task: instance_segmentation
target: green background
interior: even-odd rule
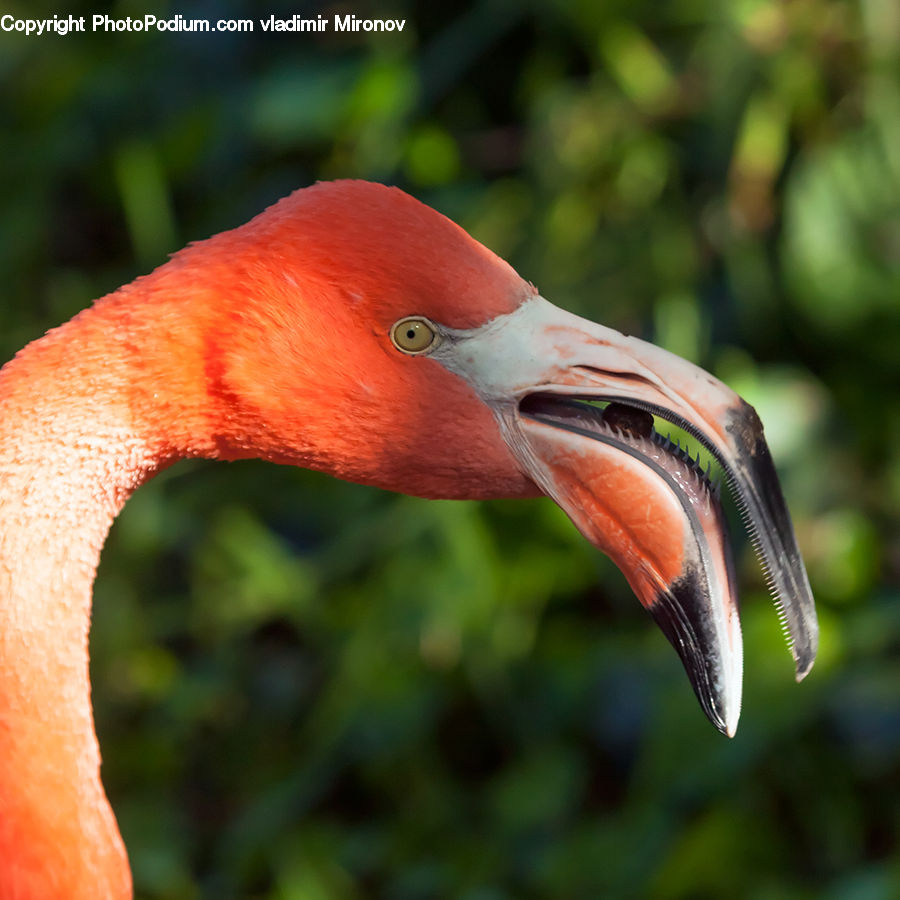
[[[295,187],[347,175],[398,184],[456,220],[563,307],[656,342],[703,365],[742,393],[762,414],[819,604],[822,650],[812,675],[798,687],[761,576],[745,540],[737,544],[746,643],[744,712],[736,739],[721,738],[702,716],[677,658],[612,565],[587,545],[549,501],[426,503],[262,463],[182,463],[138,491],[112,530],[97,580],[91,663],[105,781],[129,849],[140,898],[581,898],[894,898],[900,896],[900,405],[900,8],[894,0],[702,0],[437,4],[386,1],[376,5],[115,4],[111,15],[248,16],[344,12],[408,19],[402,35],[378,35],[0,35],[0,359],[190,241],[241,223]],[[17,3],[3,11],[35,17],[41,5]]]

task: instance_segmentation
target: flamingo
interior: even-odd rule
[[[183,457],[262,458],[426,498],[552,497],[587,539],[611,557],[677,650],[703,709],[719,730],[733,736],[740,710],[742,655],[735,583],[718,492],[694,459],[654,429],[655,415],[692,434],[717,459],[737,499],[775,598],[801,680],[814,662],[818,635],[812,595],[760,421],[751,407],[714,377],[678,356],[560,309],[454,223],[398,189],[359,181],[340,181],[297,190],[243,226],[189,246],[153,272],[114,292],[27,346],[0,373],[0,899],[127,898],[133,893],[126,852],[103,788],[90,699],[88,639],[92,584],[105,534],[129,495],[151,476]]]

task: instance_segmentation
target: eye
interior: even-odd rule
[[[435,347],[439,341],[439,337],[435,328],[428,320],[422,317],[415,316],[404,318],[395,323],[390,332],[391,339],[395,347],[402,352],[413,355],[422,353]]]

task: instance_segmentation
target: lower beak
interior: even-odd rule
[[[475,376],[448,360],[444,362],[468,378],[494,408],[508,445],[529,477],[561,506],[584,536],[613,559],[679,654],[705,713],[724,734],[734,735],[740,710],[742,649],[733,566],[718,490],[687,452],[656,431],[654,417],[667,420],[690,435],[715,458],[733,492],[770,585],[796,664],[798,681],[812,668],[818,637],[813,598],[760,420],[752,408],[725,385],[694,365],[655,346],[580,318],[535,297],[507,316],[465,336],[466,360],[478,370]]]
[[[741,704],[742,644],[731,555],[717,490],[689,457],[673,451],[653,437],[652,416],[635,408],[633,416],[620,404],[611,404],[604,409],[545,395],[526,397],[519,406],[520,458],[533,480],[564,509],[584,536],[614,561],[679,654],[704,711],[719,730],[731,737],[735,732]]]

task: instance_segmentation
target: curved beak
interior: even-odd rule
[[[469,382],[492,407],[511,451],[530,478],[561,506],[584,536],[613,559],[679,654],[705,713],[728,736],[735,734],[741,701],[742,647],[731,552],[717,488],[688,452],[656,431],[654,417],[666,420],[690,435],[718,462],[732,491],[762,565],[795,661],[798,681],[808,673],[816,655],[818,633],[813,598],[761,423],[753,408],[717,379],[690,363],[655,346],[567,313],[537,295],[509,314],[471,331],[449,332],[433,357]]]

